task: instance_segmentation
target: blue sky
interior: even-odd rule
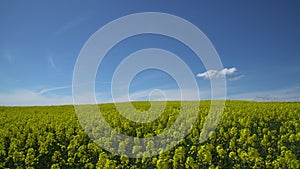
[[[111,21],[126,15],[141,12],[161,12],[176,15],[192,23],[205,33],[215,47],[224,66],[227,80],[227,99],[266,100],[300,100],[300,6],[299,1],[230,1],[231,3],[223,1],[103,1],[47,1],[43,2],[35,1],[11,1],[5,0],[0,2],[0,105],[39,105],[72,104],[72,79],[75,63],[81,49],[90,36],[100,28]],[[208,73],[202,63],[188,47],[178,41],[164,36],[147,34],[135,36],[127,39],[116,45],[105,57],[98,70],[97,74],[95,91],[98,102],[111,102],[110,84],[113,73],[120,62],[128,55],[138,50],[149,48],[161,48],[172,52],[185,61],[195,76],[200,91],[201,99],[210,99],[210,86],[209,79],[205,78]],[[166,93],[168,99],[178,99],[178,86],[173,78],[161,71],[155,70],[147,70],[138,74],[133,80],[130,87],[130,100],[147,100],[152,89],[160,89]],[[222,69],[214,74],[221,74]],[[187,89],[183,92],[194,92]]]

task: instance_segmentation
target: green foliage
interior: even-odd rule
[[[117,156],[99,147],[83,132],[90,127],[82,128],[77,119],[73,106],[14,107],[0,107],[0,168],[78,168],[159,168],[163,169],[176,168],[188,168],[192,169],[205,168],[300,168],[300,103],[262,102],[227,101],[222,118],[215,131],[204,133],[211,137],[204,143],[199,143],[199,138],[210,107],[210,101],[202,101],[198,110],[199,114],[191,131],[177,146],[170,150],[156,156],[133,159],[126,156]],[[167,130],[175,121],[181,108],[180,102],[168,102],[164,112],[155,121],[144,123],[132,122],[121,115],[113,104],[107,104],[99,105],[102,114],[110,126],[117,131],[129,136],[142,138],[155,136]],[[146,150],[145,155],[149,156],[156,147],[167,142],[153,141],[144,146],[129,146],[140,142],[137,138],[132,142],[126,140],[114,146],[119,153],[129,152],[138,153],[142,150]],[[89,132],[96,138],[108,134],[113,136],[113,133],[109,133],[94,126]],[[136,102],[132,105],[142,113],[150,108],[149,102]],[[105,144],[110,145],[116,144],[108,137]],[[175,135],[180,133],[180,124],[177,131],[169,134]],[[97,124],[98,116],[93,116],[93,123]]]

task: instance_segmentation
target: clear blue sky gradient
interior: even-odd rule
[[[111,21],[123,16],[139,12],[162,12],[176,15],[187,20],[195,25],[204,32],[214,45],[225,68],[237,68],[237,72],[227,77],[227,99],[268,100],[300,100],[300,1],[295,1],[210,1],[43,1],[14,1],[2,0],[0,6],[0,105],[29,105],[68,104],[72,103],[72,77],[75,63],[81,49],[90,36],[100,28]],[[110,80],[116,66],[128,55],[140,49],[155,47],[171,51],[181,57],[190,67],[196,78],[203,99],[209,99],[209,80],[197,77],[197,74],[207,71],[191,50],[181,43],[170,38],[156,35],[140,35],[128,39],[115,46],[106,56],[97,73],[96,88],[98,102],[110,102]],[[179,89],[173,78],[162,72],[154,70],[150,70],[141,73],[133,80],[130,89],[134,101],[146,99],[145,94],[153,89],[157,88],[171,92]],[[169,99],[177,99],[171,95]]]

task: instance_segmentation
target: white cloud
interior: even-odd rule
[[[237,70],[234,66],[233,68],[229,68],[228,70],[228,68],[224,68],[224,69],[220,71],[220,74],[226,75],[230,75],[236,72]]]
[[[200,77],[206,79],[212,79],[216,78],[223,77],[226,75],[230,75],[236,73],[237,71],[238,70],[234,67],[232,68],[225,68],[219,71],[217,70],[209,70],[205,72],[197,74],[197,77]]]
[[[216,70],[208,70],[208,71],[201,73],[197,74],[197,77],[201,77],[205,79],[216,78],[216,77],[220,75],[217,75],[220,73]]]

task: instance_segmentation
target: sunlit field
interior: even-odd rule
[[[209,133],[210,137],[207,141],[200,143],[199,139],[201,131],[210,107],[210,101],[201,101],[196,120],[189,134],[176,146],[170,150],[151,157],[137,158],[130,158],[113,154],[99,147],[94,141],[89,138],[79,122],[73,106],[10,107],[0,107],[0,168],[161,168],[165,169],[172,168],[260,168],[300,168],[300,102],[258,102],[236,101],[227,101],[221,120],[216,130]],[[103,104],[98,107],[109,125],[119,132],[129,136],[142,138],[152,137],[166,131],[175,121],[181,107],[180,102],[173,101],[166,104],[165,110],[155,121],[144,123],[133,122],[120,115],[113,104]],[[162,143],[154,142],[150,145],[130,148],[129,143],[125,141],[114,146],[118,152],[130,152],[137,153],[142,150],[146,153]],[[133,102],[133,106],[140,111],[148,110],[151,105],[147,102]],[[96,136],[95,139],[99,139],[107,131],[99,131],[96,126],[89,132]],[[107,138],[107,145],[114,141]],[[98,120],[95,115],[95,123]]]

